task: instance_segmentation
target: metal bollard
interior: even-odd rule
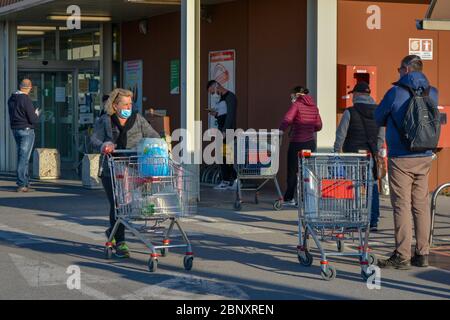
[[[431,221],[430,240],[430,247],[434,246],[433,245],[435,218],[436,212],[437,200],[438,196],[442,193],[443,190],[450,187],[450,182],[445,184],[444,184],[437,188],[435,192],[433,193],[431,207]]]

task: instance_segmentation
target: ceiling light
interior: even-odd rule
[[[20,31],[21,30],[17,31],[17,34],[20,35],[43,35],[46,33],[43,31],[26,31],[24,30]]]
[[[18,26],[17,29],[23,31],[21,30],[34,31],[52,31],[56,30],[56,27],[52,26]]]
[[[166,0],[168,1],[160,0],[125,0],[125,2],[132,3],[143,4],[162,5],[181,5],[181,0]]]
[[[81,21],[90,22],[107,22],[111,21],[111,17],[102,16],[104,17],[96,16],[81,16],[79,17]],[[49,15],[51,16],[47,16],[48,21],[49,20],[60,21],[66,21],[69,19],[73,19],[74,17],[75,16],[61,15]]]

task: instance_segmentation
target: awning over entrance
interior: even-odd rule
[[[418,22],[418,29],[425,30],[450,30],[450,1],[446,0],[432,0],[428,11],[426,16],[424,20]]]
[[[0,0],[0,21],[15,21],[18,23],[33,21],[33,23],[49,23],[48,16],[57,14],[60,15],[67,15],[66,11],[68,7],[75,4],[80,7],[82,16],[105,17],[111,18],[111,22],[117,23],[129,21],[138,20],[181,10],[182,0],[105,0],[99,1],[83,0]],[[201,5],[209,5],[232,1],[233,0],[202,0]]]

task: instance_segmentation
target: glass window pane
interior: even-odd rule
[[[42,38],[34,36],[24,36],[18,35],[17,50],[17,58],[23,60],[42,60]]]
[[[91,29],[73,30],[64,30],[60,31],[60,56],[61,60],[98,60],[100,57],[100,35],[99,28],[89,28]]]

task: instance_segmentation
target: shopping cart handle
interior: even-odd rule
[[[121,149],[117,149],[119,150],[115,150],[114,149],[113,154],[136,154],[137,152],[138,151],[131,150]]]

